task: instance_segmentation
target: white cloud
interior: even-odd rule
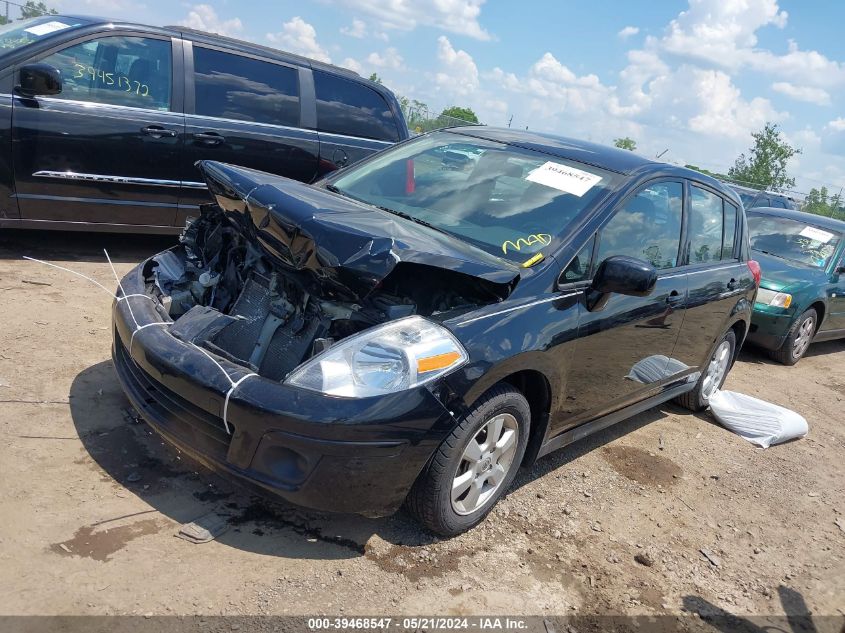
[[[693,71],[691,92],[697,97],[700,108],[699,113],[689,119],[689,128],[693,131],[718,137],[747,138],[750,132],[762,128],[766,122],[785,119],[787,115],[776,111],[768,100],[757,97],[748,102],[742,99],[739,89],[733,84],[730,77],[722,71],[697,69]]]
[[[351,25],[347,27],[341,27],[340,32],[345,35],[355,38],[360,39],[364,38],[367,34],[366,23],[362,20],[354,18]]]
[[[333,0],[338,3],[349,7],[359,14],[364,14],[375,20],[384,29],[409,31],[421,26],[429,26],[481,40],[489,40],[492,36],[478,23],[482,6],[486,0]]]
[[[845,131],[845,118],[841,117],[833,120],[828,123],[827,126],[830,129],[837,132]]]
[[[340,65],[344,67],[357,73],[361,74],[362,70],[362,65],[356,60],[350,57],[343,59]]]
[[[640,30],[638,27],[632,26],[626,26],[616,34],[622,39],[626,39],[633,36],[638,34]]]
[[[797,86],[788,82],[776,82],[770,87],[775,91],[788,96],[796,100],[811,103],[818,105],[831,105],[831,100],[830,94],[824,89],[805,86]]]
[[[282,25],[282,31],[278,33],[267,33],[267,40],[281,47],[290,52],[297,53],[316,60],[326,62],[331,62],[330,54],[317,42],[317,34],[313,26],[297,15]]]
[[[374,52],[367,56],[366,62],[372,66],[377,68],[392,69],[396,70],[403,68],[403,58],[399,53],[396,48],[389,47],[381,54]]]
[[[437,85],[448,94],[460,95],[464,96],[473,94],[479,87],[479,74],[478,69],[472,57],[465,50],[456,50],[446,36],[439,36],[437,55],[440,65],[441,71],[437,73],[435,77]]]
[[[239,18],[235,18],[224,20],[219,17],[213,7],[207,4],[197,4],[192,7],[185,18],[179,22],[180,25],[208,32],[229,36],[233,36],[239,34],[243,28],[242,22]]]

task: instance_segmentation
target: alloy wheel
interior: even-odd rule
[[[515,417],[508,413],[502,413],[494,416],[482,426],[468,442],[463,452],[453,479],[451,494],[452,509],[459,515],[468,515],[480,508],[497,493],[505,480],[513,462],[516,452],[519,434],[519,425]]]
[[[731,346],[729,340],[725,340],[720,343],[715,352],[708,365],[702,385],[702,397],[704,401],[708,401],[711,396],[718,390],[727,371],[730,364]]]
[[[795,360],[801,358],[810,344],[815,330],[815,318],[809,315],[800,325],[796,337],[793,343],[792,355]]]

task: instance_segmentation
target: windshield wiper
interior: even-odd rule
[[[411,215],[405,212],[400,211],[379,205],[375,205],[371,203],[367,203],[381,210],[411,221],[449,236],[453,237],[451,233],[432,224],[426,221]]]
[[[341,195],[345,195],[339,188],[332,184],[326,184],[325,187],[327,190],[333,193]]]

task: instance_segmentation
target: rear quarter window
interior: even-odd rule
[[[398,128],[392,112],[387,102],[380,94],[360,83],[316,70],[313,73],[315,85],[317,118],[317,129],[321,131],[345,135],[362,137],[394,142],[399,140]]]

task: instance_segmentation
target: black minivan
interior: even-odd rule
[[[188,217],[198,215],[198,205],[211,200],[194,163],[202,159],[231,162],[307,182],[409,137],[396,97],[387,89],[344,69],[264,47],[180,27],[159,28],[88,18],[52,15],[0,26],[0,228],[47,228],[162,233],[179,233]]]
[[[735,193],[701,173],[649,161],[626,151],[558,137],[506,129],[464,127],[421,135],[337,172],[313,186],[240,167],[207,161],[199,166],[215,199],[187,228],[179,244],[141,263],[124,277],[113,308],[115,369],[129,400],[163,437],[210,467],[302,505],[320,509],[382,515],[395,511],[404,501],[419,520],[438,534],[456,534],[480,522],[513,480],[518,466],[672,397],[695,411],[721,386],[748,331],[760,270],[750,258],[744,208]]]

